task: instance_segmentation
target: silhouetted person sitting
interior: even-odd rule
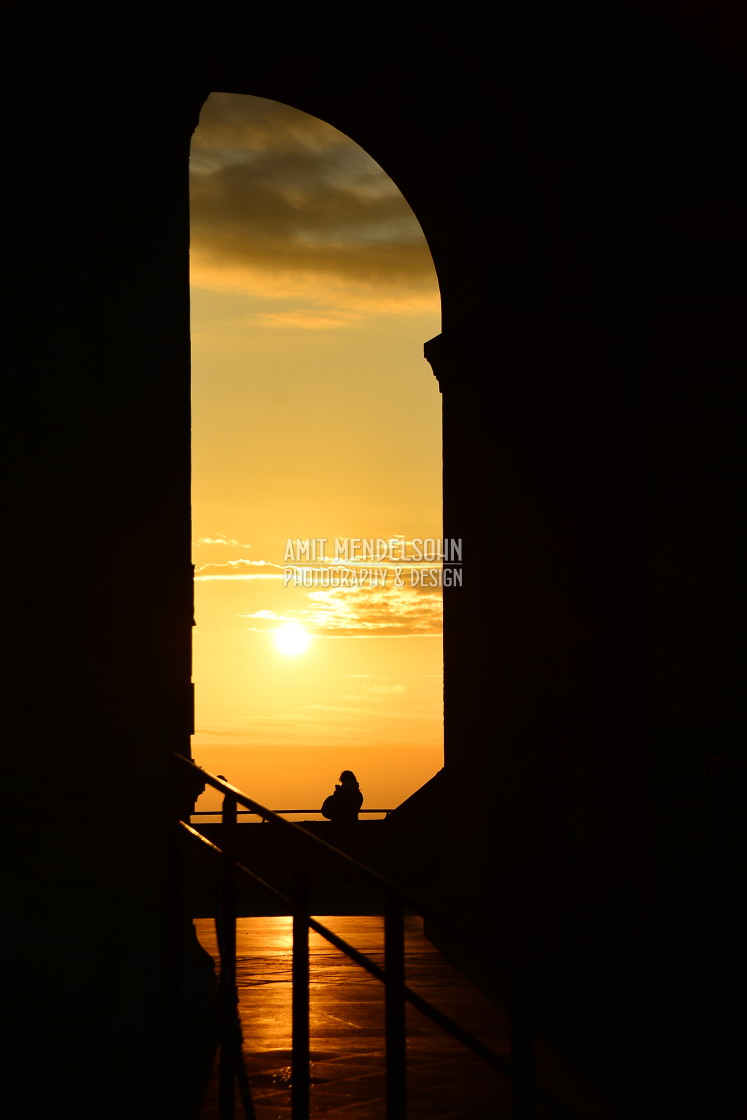
[[[352,771],[344,770],[340,775],[340,784],[336,785],[334,792],[325,799],[321,809],[322,815],[337,825],[351,825],[358,821],[358,813],[363,802],[363,796],[360,790],[358,781]]]

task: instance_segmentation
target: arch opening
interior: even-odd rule
[[[377,162],[330,124],[284,104],[242,94],[214,93],[207,99],[192,144],[190,176],[193,450],[192,508],[195,575],[194,671],[196,716],[193,750],[194,759],[272,807],[310,809],[325,796],[342,768],[358,774],[368,807],[393,808],[415,791],[443,766],[443,678],[441,613],[441,428],[439,389],[422,355],[424,341],[440,331],[440,303],[435,270],[422,230],[405,199]]]

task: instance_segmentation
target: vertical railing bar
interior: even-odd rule
[[[308,1120],[310,1107],[308,864],[306,850],[300,839],[294,837],[293,906],[293,1009],[292,1120]],[[386,895],[385,922],[387,1120],[406,1120],[406,1014],[404,946],[404,903],[397,892]],[[563,1109],[539,1090],[536,1083],[534,991],[526,970],[518,966],[511,979],[510,1016],[513,1111],[514,1120],[536,1120],[538,1097]],[[225,794],[222,822],[226,825],[224,847],[223,932],[227,947],[221,958],[221,976],[228,978],[230,990],[232,1014],[225,1017],[227,1031],[236,1017],[236,913],[235,880],[237,808],[237,794]],[[233,1120],[236,1066],[232,1064],[230,1038],[221,1034],[221,1099],[220,1120]],[[226,1103],[230,1102],[230,1111],[223,1112],[224,1086]],[[229,1064],[231,1068],[230,1093],[227,1085]],[[263,815],[260,806],[250,811]],[[276,814],[267,810],[269,820]]]
[[[177,1069],[180,1024],[179,1003],[183,969],[181,930],[181,918],[183,906],[182,894],[184,887],[180,855],[180,803],[179,790],[181,775],[172,759],[167,782],[165,811],[166,815],[167,860],[165,890],[164,966],[163,1013],[163,1035],[164,1043],[163,1062],[166,1073],[166,1084],[170,1085]]]
[[[292,869],[293,938],[292,957],[292,1077],[291,1086],[292,1120],[308,1120],[310,1105],[310,1026],[309,1003],[309,904],[308,859],[306,850],[295,837],[291,847]]]
[[[386,1084],[387,1120],[406,1120],[407,1108],[406,1063],[406,1019],[404,945],[404,909],[402,903],[392,895],[386,897],[384,922],[385,944],[385,1025],[386,1047]]]
[[[515,1120],[537,1120],[537,1094],[535,1060],[535,1036],[533,987],[524,968],[516,967],[511,977],[509,999],[512,1077],[512,1114]]]
[[[167,790],[166,816],[167,842],[166,908],[164,979],[164,1019],[165,1035],[170,1046],[175,1036],[178,1020],[178,1003],[180,962],[180,922],[182,881],[179,854],[179,811],[178,784],[180,776],[172,761]]]
[[[237,914],[236,899],[237,801],[234,795],[227,794],[224,798],[222,811],[223,835],[223,854],[222,893],[220,903],[221,929],[220,1010],[219,1120],[233,1120],[235,1113],[235,1081],[236,1069],[235,1036],[237,1012],[236,957],[236,920]]]
[[[236,1076],[245,1120],[255,1120],[255,1113],[251,1089],[243,1055],[243,1039],[240,1022],[238,1015],[235,1026],[236,1064]]]

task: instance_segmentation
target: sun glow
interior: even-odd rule
[[[320,804],[343,765],[359,775],[368,805],[397,806],[443,767],[443,677],[441,637],[441,587],[412,586],[409,564],[398,580],[393,566],[361,579],[364,556],[334,557],[336,542],[440,538],[441,519],[441,393],[423,354],[423,341],[441,332],[439,287],[432,259],[416,217],[382,169],[344,133],[290,106],[237,94],[211,93],[201,110],[190,159],[192,432],[192,518],[195,570],[194,666],[196,725],[192,743],[194,759],[267,805]],[[308,538],[329,544],[328,557],[287,556],[289,539],[307,545]],[[199,810],[216,805],[209,788]],[[286,572],[312,577],[294,582]]]
[[[306,651],[310,643],[311,639],[309,632],[300,624],[296,622],[290,622],[274,631],[274,640],[279,652],[289,656],[296,656]]]

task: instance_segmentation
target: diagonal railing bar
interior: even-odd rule
[[[714,755],[710,755],[711,762],[716,762],[737,769],[747,769],[747,763],[737,761],[737,760],[727,758],[723,756]]]
[[[297,808],[291,809],[278,808],[271,811],[276,814],[290,814],[294,815],[305,814],[312,814],[318,816],[322,816],[318,808],[302,809]],[[394,810],[388,809],[376,809],[360,808],[358,811],[359,815],[363,815],[367,814],[372,815],[388,815]],[[222,809],[214,809],[210,810],[194,810],[189,814],[192,816],[220,816]],[[264,814],[255,810],[238,810],[238,816],[263,816]]]
[[[235,875],[246,876],[280,901],[293,918],[293,975],[292,1120],[308,1120],[310,1107],[309,1046],[309,957],[308,932],[310,928],[385,985],[387,1002],[386,1017],[387,1120],[407,1120],[406,1094],[404,1008],[406,1002],[513,1082],[514,1120],[534,1120],[538,1103],[560,1120],[578,1120],[577,1114],[536,1084],[534,1073],[534,1037],[530,1009],[512,1002],[509,1015],[512,1021],[511,1060],[504,1058],[404,984],[404,951],[403,921],[405,910],[416,913],[466,942],[473,949],[488,953],[488,944],[412,897],[394,883],[337,848],[258,803],[222,779],[208,773],[183,756],[174,755],[177,762],[199,775],[201,781],[224,793],[224,818],[232,871],[227,872],[228,854],[184,821],[179,822],[191,837],[200,841],[223,862],[225,887],[233,893]],[[385,965],[384,969],[309,914],[306,854],[314,850],[329,855],[362,880],[382,890],[385,900]],[[239,803],[248,807],[253,813],[286,829],[294,842],[294,880],[291,898],[236,860],[235,829]],[[232,900],[225,900],[220,913],[233,924],[233,939],[229,933],[227,949],[234,956],[226,971],[235,978],[235,891]]]
[[[404,999],[425,1016],[495,1069],[509,1077],[513,1075],[512,1063],[492,1049],[461,1027],[453,1020],[407,986],[404,986]]]
[[[237,861],[235,867],[238,872],[249,878],[280,901],[288,908],[289,912],[293,902],[290,897],[274,887],[244,865]],[[223,853],[220,848],[198,831],[183,821],[178,822],[184,831],[214,853],[219,858]]]
[[[345,865],[350,872],[363,881],[381,890],[385,896],[396,898],[408,909],[416,912],[427,921],[434,923],[446,932],[452,934],[474,949],[482,952],[490,959],[492,955],[492,947],[474,931],[466,929],[413,896],[378,872],[356,860],[345,852],[319,837],[308,832],[299,825],[280,816],[277,812],[262,805],[229,783],[210,774],[182,755],[173,755],[179,764],[187,767],[205,783],[227,795],[234,796],[238,804],[243,804],[265,820],[270,821],[285,829],[288,834],[302,837],[304,842],[319,851],[323,851],[335,860]]]
[[[453,1020],[428,1002],[406,985],[403,990],[404,998],[415,1008],[499,1071],[510,1076],[512,1067],[507,1060],[468,1033]],[[308,927],[382,983],[386,983],[386,970],[315,918],[308,916]],[[273,887],[245,866],[237,862],[235,869],[265,889],[290,910],[292,903],[290,897]],[[219,857],[222,850],[185,822],[180,822],[184,830]]]

